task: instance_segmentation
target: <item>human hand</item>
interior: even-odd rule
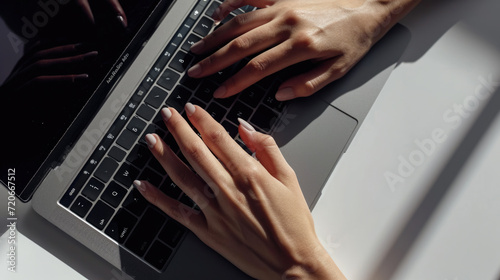
[[[98,51],[88,51],[80,49],[81,44],[70,44],[61,46],[51,47],[37,51],[30,55],[26,55],[18,64],[13,72],[3,85],[13,91],[18,91],[26,88],[30,86],[49,85],[56,83],[59,85],[64,84],[71,84],[81,80],[85,80],[89,77],[86,71],[88,70],[89,62],[98,55]]]
[[[330,0],[225,0],[212,16],[217,21],[222,20],[233,10],[246,5],[256,6],[261,9],[246,14],[238,15],[192,46],[191,51],[196,54],[206,54],[215,52],[191,68],[188,73],[192,77],[198,78],[210,75],[227,67],[248,56],[256,55],[248,64],[222,84],[213,95],[218,99],[234,95],[263,78],[292,65],[305,61],[313,62],[313,68],[306,71],[283,82],[275,97],[281,101],[311,95],[330,83],[346,74],[368,51],[377,40],[380,34],[380,9],[374,9],[369,4],[361,5],[366,1]],[[387,29],[391,26],[383,26]]]
[[[116,13],[116,18],[123,27],[127,27],[128,23],[126,15],[121,5],[118,0],[106,0],[106,3],[109,4],[110,8]],[[93,23],[95,23],[95,20],[91,5],[90,5],[88,0],[77,0],[77,5],[79,5],[83,10],[88,19]]]
[[[321,244],[316,235],[311,214],[303,196],[294,172],[285,160],[272,137],[255,131],[247,122],[240,121],[239,131],[241,138],[257,158],[248,155],[208,113],[199,107],[188,103],[186,107],[186,113],[191,123],[201,135],[201,139],[175,109],[161,109],[165,124],[195,172],[185,165],[157,134],[147,134],[146,140],[153,154],[176,184],[198,205],[201,211],[194,210],[167,196],[146,181],[135,181],[134,183],[144,197],[174,219],[188,228],[205,243],[252,277],[259,279],[345,279]]]

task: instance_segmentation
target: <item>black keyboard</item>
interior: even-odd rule
[[[75,214],[89,223],[159,271],[164,270],[187,232],[185,228],[152,205],[148,203],[132,185],[135,179],[149,181],[167,195],[191,207],[199,210],[198,206],[173,182],[147,148],[144,138],[147,133],[157,133],[183,159],[173,136],[166,131],[160,112],[162,108],[169,106],[183,113],[187,101],[205,108],[227,131],[242,147],[246,149],[238,135],[238,118],[249,120],[258,130],[268,133],[274,128],[285,108],[284,103],[278,101],[273,97],[279,85],[273,77],[266,78],[236,96],[224,99],[213,99],[212,95],[221,82],[241,68],[249,60],[244,60],[205,79],[192,79],[185,74],[186,70],[201,58],[189,52],[190,46],[212,31],[213,21],[210,17],[220,3],[219,1],[200,0],[166,47],[102,140],[73,183],[58,202],[68,208]],[[247,6],[233,12],[224,22],[238,14],[254,10],[254,7]]]

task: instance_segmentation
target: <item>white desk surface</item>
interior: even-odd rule
[[[493,21],[500,6],[497,0],[444,0],[440,1],[424,1],[402,22],[409,28],[412,38],[400,64],[393,73],[348,150],[337,166],[313,212],[318,235],[339,266],[350,279],[366,279],[416,201],[414,199],[423,193],[429,176],[452,150],[470,120],[466,119],[456,129],[443,119],[443,115],[455,103],[464,102],[481,84],[479,77],[500,81],[500,61],[491,58],[499,58],[500,47],[488,39],[498,34],[499,20]],[[435,217],[401,267],[394,279],[430,279],[443,280],[488,279],[497,280],[500,274],[500,225],[498,221],[500,206],[494,198],[499,198],[499,188],[493,188],[493,180],[484,180],[472,190],[464,184],[452,192],[451,198],[447,198]],[[130,279],[103,260],[34,213],[29,203],[16,205],[18,223],[18,265],[16,273],[8,272],[5,261],[0,268],[0,279]],[[385,172],[397,173],[400,156],[406,158],[419,147],[414,143],[429,138],[436,129],[442,130],[447,138],[425,158],[425,164],[417,167],[403,182],[390,186],[384,177]],[[491,176],[500,180],[498,173],[489,168],[474,168],[475,177]],[[489,167],[495,158],[490,156],[479,160],[477,166]],[[8,250],[4,235],[0,240],[0,252],[2,256]],[[7,207],[0,207],[0,217],[5,221]],[[495,22],[488,28],[476,28],[485,24],[480,21]],[[0,193],[2,200],[7,197],[6,189],[2,187]],[[498,159],[500,148],[498,144],[495,150]]]

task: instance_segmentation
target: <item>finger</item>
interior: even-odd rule
[[[285,37],[276,33],[276,29],[269,25],[265,25],[250,31],[243,35],[236,38],[205,59],[195,65],[188,70],[188,75],[194,78],[199,78],[213,74],[234,64],[246,57],[260,52],[282,42],[285,38]]]
[[[91,22],[93,24],[95,24],[95,19],[92,10],[88,1],[89,0],[78,0],[77,2],[81,7],[82,8],[84,13]]]
[[[349,71],[350,67],[345,66],[346,64],[342,63],[341,56],[338,56],[321,63],[313,69],[305,73],[296,76],[283,82],[277,92],[275,98],[279,101],[284,101],[293,99],[293,98],[309,96],[313,94],[332,82],[344,76]]]
[[[114,10],[117,14],[117,18],[122,25],[126,28],[128,25],[128,21],[125,12],[122,7],[118,0],[109,0],[109,3]]]
[[[245,33],[269,22],[273,19],[272,14],[266,11],[255,11],[239,15],[212,32],[196,43],[191,47],[190,51],[196,54],[202,54],[214,51],[222,45],[227,43]]]
[[[301,48],[293,46],[290,39],[275,47],[266,51],[252,59],[240,70],[236,74],[224,81],[214,93],[214,98],[225,98],[236,94],[264,78],[285,68],[300,62],[311,58],[309,52],[301,51]]]
[[[199,177],[188,167],[178,157],[158,135],[154,134],[148,134],[145,138],[152,153],[176,185],[178,185],[184,193],[188,196],[199,206],[207,207],[210,203],[210,199],[204,193],[205,182]]]
[[[175,139],[184,156],[188,161],[199,176],[211,187],[213,192],[217,194],[221,190],[221,186],[226,186],[232,182],[232,178],[225,169],[200,138],[193,130],[182,116],[174,109],[164,108],[161,112],[165,123],[168,129]]]
[[[261,1],[249,0],[226,0],[215,10],[212,16],[212,18],[216,21],[220,21],[224,19],[225,17],[229,15],[229,13],[239,8],[244,6],[249,5],[256,7],[261,8],[271,5],[275,2],[273,1],[265,1],[259,0]]]
[[[36,52],[33,56],[34,59],[43,58],[47,59],[52,58],[63,57],[72,54],[76,53],[80,48],[81,44],[68,44],[70,45],[59,46],[43,50]]]
[[[286,185],[291,185],[290,183],[296,183],[296,178],[295,173],[283,156],[279,148],[274,140],[271,136],[257,132],[249,123],[239,118],[240,125],[239,128],[240,137],[248,148],[255,153],[255,156],[268,172],[274,177]]]
[[[242,168],[246,168],[254,161],[233,139],[227,132],[225,128],[216,121],[204,110],[200,107],[188,103],[186,106],[186,111],[190,121],[200,133],[204,142],[221,162],[223,163],[225,168],[233,175],[240,175]]]
[[[149,182],[137,180],[133,183],[146,200],[157,207],[169,216],[195,233],[199,232],[203,232],[206,227],[206,220],[203,213],[191,208],[180,202],[166,195],[157,188],[150,184]]]

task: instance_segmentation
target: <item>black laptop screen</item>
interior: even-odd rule
[[[142,42],[138,44],[139,36],[145,36],[147,27],[153,14],[159,15],[158,8],[166,9],[168,4],[158,0],[85,0],[81,1],[63,0],[18,0],[16,1],[3,1],[0,5],[0,117],[2,132],[0,150],[1,165],[0,169],[1,179],[4,184],[10,169],[15,169],[16,192],[21,199],[25,200],[31,198],[31,193],[49,167],[57,162],[78,135],[68,130],[78,117],[78,122],[86,118],[83,112],[89,111],[85,105],[90,104],[97,109],[112,85],[105,88],[101,82],[109,78],[108,74],[125,50],[137,52]],[[133,43],[138,46],[134,50]],[[89,112],[87,122],[91,117]]]

